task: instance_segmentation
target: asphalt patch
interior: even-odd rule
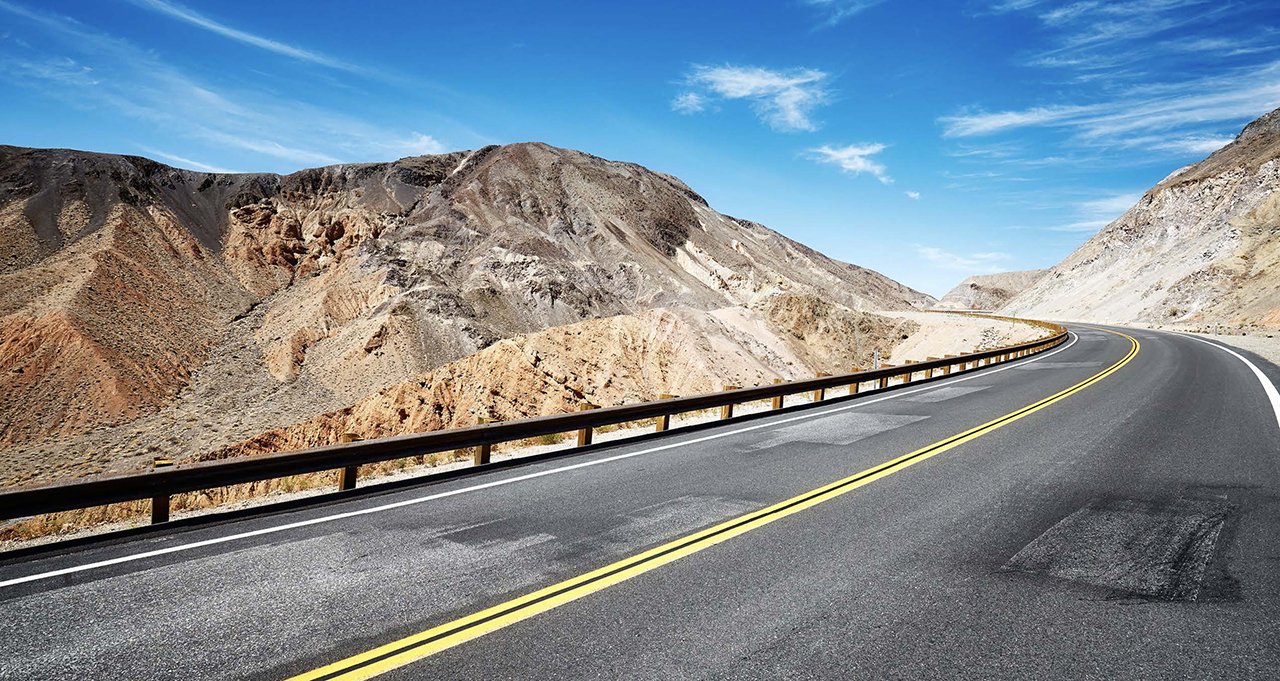
[[[981,386],[969,387],[951,386],[929,391],[924,393],[905,398],[905,401],[921,403],[935,403],[979,392],[987,389],[991,386]]]
[[[1047,576],[1111,589],[1115,596],[1171,601],[1195,601],[1199,596],[1217,542],[1232,507],[1223,499],[1180,499],[1165,502],[1125,499],[1094,500],[1056,524],[1018,552],[1001,570]]]

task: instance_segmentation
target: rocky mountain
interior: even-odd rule
[[[1280,326],[1280,146],[1280,108],[1248,124],[1235,140],[1200,162],[1175,171],[1149,191],[1133,206],[1004,307],[1004,313],[1047,319]]]
[[[458,412],[455,396],[417,393],[405,422],[432,428],[474,418],[475,408],[512,418],[542,407],[501,405],[501,388],[534,380],[513,378],[511,348],[545,347],[564,364],[550,379],[573,396],[635,398],[673,389],[703,389],[723,380],[810,373],[843,366],[878,348],[885,352],[914,326],[867,312],[929,307],[933,299],[864,268],[832,260],[757,223],[720,214],[680,180],[644,168],[542,144],[518,144],[382,163],[337,165],[290,174],[212,174],[176,169],[140,157],[0,147],[0,442],[22,479],[128,468],[161,451],[181,457],[199,456],[335,409],[344,409],[400,384],[437,380],[446,366],[455,390],[491,396]],[[647,377],[611,394],[599,377],[627,372]],[[830,329],[853,334],[852,340],[804,342]],[[459,374],[464,357],[483,370]]]
[[[1014,297],[1038,281],[1047,270],[1037,269],[972,276],[967,278],[940,299],[937,307],[943,309],[966,310],[997,310]]]

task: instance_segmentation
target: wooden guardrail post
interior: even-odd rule
[[[358,475],[358,466],[346,466],[340,470],[339,481],[339,491],[347,491],[355,488]],[[363,440],[362,438],[353,433],[344,433],[339,438],[339,443],[349,443]]]
[[[670,414],[663,414],[655,418],[655,432],[662,432],[668,430],[670,423]],[[659,399],[664,400],[675,398],[677,395],[667,394],[660,394]]]
[[[856,395],[859,391],[860,383],[856,381],[848,385],[848,395]],[[851,367],[850,373],[857,373],[863,370],[858,367]]]
[[[168,522],[170,518],[170,495],[160,495],[152,497],[151,520],[151,524],[158,524]],[[169,457],[165,456],[157,457],[153,460],[153,470],[173,466],[173,460]]]
[[[931,368],[925,371],[925,379],[929,379],[933,377],[934,370]],[[927,357],[927,361],[935,361],[940,358],[934,357]]]
[[[486,443],[476,448],[473,455],[473,465],[479,466],[480,465],[490,464],[492,444]],[[492,423],[492,419],[485,417],[479,417],[477,420],[478,425]]]
[[[826,389],[824,388],[819,388],[814,391],[813,396],[813,402],[819,402],[824,400]],[[817,378],[828,377],[832,374],[820,372],[816,374]]]
[[[948,364],[943,367],[943,374],[948,376],[952,372],[953,364]],[[944,359],[950,359],[956,356],[948,354],[944,355]]]
[[[577,431],[577,446],[582,447],[592,444],[593,427],[587,427]],[[587,411],[597,409],[598,405],[584,402],[580,406],[579,411]]]
[[[776,410],[784,408],[784,395],[777,395],[772,398],[772,409]],[[773,382],[776,385],[784,382],[784,379],[780,378],[775,378]]]
[[[886,376],[879,379],[879,388],[882,389],[887,388],[889,383],[889,377]],[[895,365],[887,364],[882,364],[880,368],[893,368]]]
[[[903,383],[907,383],[911,382],[914,372],[908,371],[903,377]],[[914,364],[914,361],[909,360],[904,362],[904,366]]]
[[[721,419],[727,419],[732,417],[734,405],[732,404],[728,404],[721,407]],[[740,386],[731,385],[722,386],[724,391],[736,390],[740,388]]]

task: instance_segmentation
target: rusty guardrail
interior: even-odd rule
[[[447,451],[478,448],[473,461],[478,468],[488,464],[491,446],[499,443],[577,431],[578,446],[590,445],[593,428],[632,421],[656,419],[658,431],[668,428],[671,415],[720,408],[722,418],[733,418],[733,405],[771,399],[773,409],[782,409],[785,396],[809,392],[821,401],[829,388],[850,387],[849,399],[900,386],[889,386],[891,379],[905,376],[903,386],[917,373],[927,378],[940,369],[943,375],[975,370],[984,363],[1005,362],[1050,348],[1066,341],[1066,329],[1051,323],[983,315],[1040,326],[1055,332],[1050,336],[1030,342],[983,351],[904,365],[748,387],[727,386],[722,392],[661,399],[657,401],[607,407],[584,405],[582,411],[501,422],[482,420],[478,425],[235,459],[167,465],[148,472],[0,491],[0,520],[148,499],[152,500],[152,522],[167,522],[171,495],[315,472],[339,470],[339,491],[355,488],[358,465]],[[877,386],[877,390],[861,392],[857,388],[866,382]]]

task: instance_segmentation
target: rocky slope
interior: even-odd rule
[[[1047,270],[1037,269],[981,275],[968,277],[939,300],[937,308],[959,310],[982,310],[987,311],[999,309],[1017,295],[1038,281]]]
[[[1193,324],[1280,325],[1280,136],[1280,108],[1250,123],[1231,143],[1196,164],[1179,169],[1147,192],[1137,204],[1102,230],[1002,309],[1003,313],[1050,319]]]
[[[509,348],[544,345],[592,398],[621,399],[839,367],[900,337],[906,325],[864,313],[930,306],[934,300],[864,268],[831,260],[756,223],[721,215],[678,179],[636,166],[540,144],[519,144],[384,163],[339,165],[294,173],[225,175],[179,170],[138,157],[0,147],[0,446],[15,465],[12,481],[135,468],[156,452],[194,458],[377,396],[405,382],[461,382],[482,392],[544,380],[507,371]],[[473,405],[432,389],[404,422],[421,428],[453,423]],[[506,417],[561,407],[558,387],[546,398],[533,396]],[[853,333],[854,342],[824,341],[831,330]],[[665,373],[644,373],[650,361],[666,366]],[[608,390],[604,376],[629,387]]]

